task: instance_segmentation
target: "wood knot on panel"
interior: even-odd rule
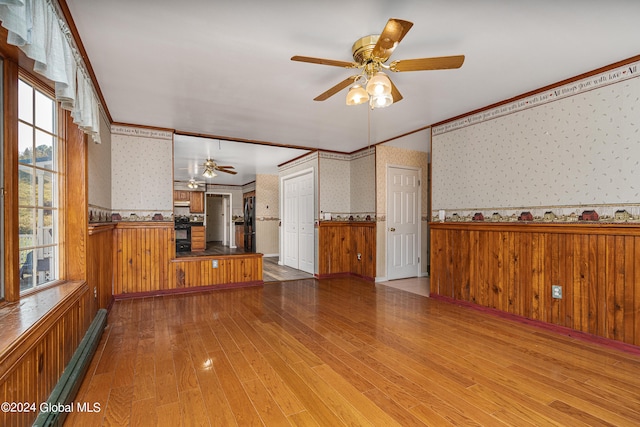
[[[185,274],[184,269],[180,268],[179,267],[176,271],[176,287],[179,288],[184,288],[185,286]]]

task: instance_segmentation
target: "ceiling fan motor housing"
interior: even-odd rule
[[[371,54],[380,36],[381,35],[369,35],[359,39],[353,44],[352,49],[353,59],[359,64],[364,64],[372,58]]]

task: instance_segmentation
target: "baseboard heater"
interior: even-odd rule
[[[107,321],[107,309],[99,309],[96,315],[90,326],[59,380],[48,399],[46,408],[62,408],[62,411],[40,412],[33,425],[38,427],[51,426],[62,426],[68,412],[64,407],[70,405],[74,399],[98,345]]]

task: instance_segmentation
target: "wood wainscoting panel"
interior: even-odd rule
[[[320,223],[319,230],[319,257],[318,276],[323,277],[334,275],[351,274],[372,280],[375,278],[375,241],[375,222],[351,221],[346,222],[336,221],[325,221]],[[357,258],[360,253],[360,259]]]
[[[515,224],[495,223],[474,224],[454,223],[431,223],[431,241],[432,249],[430,290],[431,294],[468,302],[551,324],[634,345],[640,345],[640,228],[633,225],[607,224],[563,224],[519,223]],[[561,286],[563,295],[560,300],[552,297],[552,286]]]
[[[97,309],[108,308],[112,302],[113,290],[113,245],[115,224],[90,224],[89,228],[88,249],[87,255],[88,263],[87,279],[90,289],[97,297]]]
[[[334,221],[328,222],[320,222],[319,233],[319,257],[318,255],[319,264],[318,271],[320,276],[327,275],[345,273],[349,273],[352,255],[350,245],[351,241],[350,230],[350,223],[346,222],[338,222]]]
[[[121,222],[116,225],[114,233],[114,280],[113,291],[114,295],[151,292],[170,288],[170,282],[168,272],[169,262],[175,255],[175,247],[174,226],[173,222]]]
[[[373,280],[376,274],[375,268],[376,266],[376,228],[374,222],[353,222],[350,227],[351,245],[353,249],[353,256],[351,258],[350,272],[361,277]],[[360,259],[357,258],[360,253]]]
[[[70,282],[21,299],[20,306],[4,307],[0,313],[4,330],[0,348],[0,401],[34,405],[35,412],[30,409],[22,412],[0,411],[0,426],[16,426],[31,425],[38,415],[39,405],[47,400],[81,341],[92,320],[90,302],[93,296],[85,282]]]
[[[250,284],[262,284],[263,280],[262,263],[262,253],[247,253],[246,254],[200,257],[190,257],[178,258],[171,261],[170,270],[172,289],[180,289],[217,286],[236,286]],[[217,261],[217,267],[213,267],[213,261]]]

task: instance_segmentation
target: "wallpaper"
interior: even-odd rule
[[[501,107],[502,114],[484,113],[485,120],[474,123],[461,121],[451,126],[452,130],[434,129],[432,166],[434,220],[442,215],[448,220],[470,220],[474,217],[505,221],[526,218],[545,220],[576,221],[582,219],[597,220],[640,220],[640,80],[635,73],[635,67],[628,67],[621,73],[609,72],[602,76],[595,76],[531,97],[532,107],[526,107],[528,100]],[[598,81],[606,82],[618,75],[620,80],[593,88]],[[594,210],[598,215],[583,214]]]
[[[339,215],[348,218],[351,211],[350,204],[350,181],[351,177],[350,170],[350,159],[348,155],[329,154],[321,153],[319,164],[319,193],[320,209],[321,213],[331,213],[335,218]]]
[[[371,148],[351,154],[320,152],[319,157],[320,209],[322,214],[331,214],[331,220],[338,221],[375,219],[375,149]],[[327,218],[323,215],[320,219]]]
[[[263,220],[279,220],[279,180],[277,175],[270,175],[260,174],[256,176],[256,219],[260,221]]]
[[[351,168],[350,173],[350,212],[356,216],[360,216],[365,217],[369,214],[373,219],[375,216],[375,202],[376,198],[375,175],[375,148],[354,154],[350,163]]]
[[[90,222],[105,222],[111,220],[112,193],[111,188],[111,138],[110,127],[104,118],[101,118],[100,125],[100,144],[96,144],[92,142],[88,142],[88,196],[89,218]]]
[[[173,208],[173,176],[172,169],[173,147],[172,134],[166,132],[159,133],[145,129],[140,129],[118,126],[112,126],[111,149],[112,169],[111,167],[112,181],[111,189],[112,197],[112,209],[124,218],[130,216],[146,217],[155,212],[162,213],[165,217],[170,216]],[[132,130],[141,132],[132,133]]]

